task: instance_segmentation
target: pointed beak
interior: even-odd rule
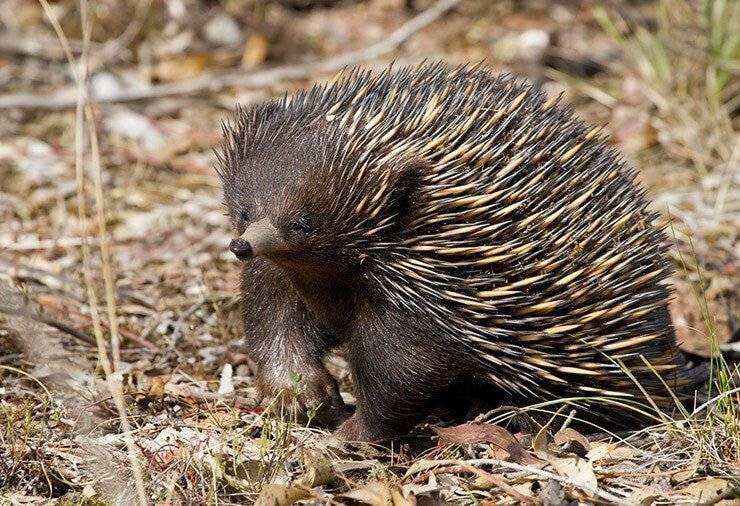
[[[285,249],[285,243],[277,230],[270,222],[268,218],[264,218],[249,225],[241,236],[231,241],[229,248],[236,256],[240,260],[245,261],[255,256],[259,256],[263,255],[267,256]]]

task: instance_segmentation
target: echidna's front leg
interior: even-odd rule
[[[336,435],[342,439],[352,441],[383,441],[406,433],[428,413],[431,406],[463,373],[464,366],[461,362],[459,354],[453,354],[436,335],[412,320],[397,321],[392,314],[381,310],[371,317],[363,316],[349,343],[348,356],[357,398],[357,409],[354,415],[337,430]],[[457,363],[452,360],[453,355],[458,358]]]
[[[302,412],[317,408],[316,420],[324,426],[334,427],[346,416],[345,407],[339,392],[337,382],[325,368],[322,360],[334,342],[332,337],[320,327],[282,272],[265,260],[257,258],[244,265],[241,284],[242,306],[247,353],[257,366],[256,379],[261,395],[266,397],[287,394],[297,390],[299,407]]]

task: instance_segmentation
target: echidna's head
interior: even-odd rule
[[[225,128],[225,142],[219,154],[219,172],[223,184],[225,201],[236,235],[229,248],[242,261],[260,255],[284,267],[348,268],[360,264],[371,250],[388,243],[398,231],[411,202],[412,190],[419,175],[418,162],[400,162],[378,153],[363,157],[361,143],[351,147],[352,139],[338,127],[322,119],[308,122],[305,115],[299,120],[291,118],[280,104],[271,104],[252,111],[238,111],[235,123]]]

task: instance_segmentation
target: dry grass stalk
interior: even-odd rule
[[[117,363],[112,364],[107,353],[107,348],[98,311],[98,302],[91,269],[91,257],[90,248],[86,241],[87,219],[84,190],[85,122],[85,109],[89,119],[93,119],[87,101],[87,55],[91,31],[86,0],[80,0],[80,11],[85,41],[79,62],[79,66],[71,51],[66,37],[47,0],[40,0],[45,13],[55,30],[64,49],[74,76],[77,88],[77,103],[75,111],[75,166],[77,186],[77,202],[78,218],[82,233],[83,271],[100,363],[103,368],[109,390],[119,415],[140,505],[148,504],[142,469],[136,445],[131,435],[131,427],[128,416],[120,378],[115,373]],[[91,135],[94,162],[96,194],[99,195],[97,214],[102,244],[106,245],[103,249],[103,262],[106,281],[106,291],[111,332],[111,344],[116,358],[120,361],[120,353],[116,321],[115,296],[113,290],[109,251],[107,245],[100,173],[100,161],[96,136]],[[94,124],[90,120],[89,128],[94,131]]]

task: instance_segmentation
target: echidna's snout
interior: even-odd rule
[[[249,225],[240,237],[232,240],[230,244],[229,249],[236,255],[238,259],[244,261],[256,256],[269,256],[272,254],[279,253],[285,249],[285,243],[278,231],[270,222],[268,218],[264,218]]]
[[[247,260],[253,256],[253,251],[251,246],[248,242],[241,239],[242,238],[233,239],[230,243],[229,250],[240,260]]]

